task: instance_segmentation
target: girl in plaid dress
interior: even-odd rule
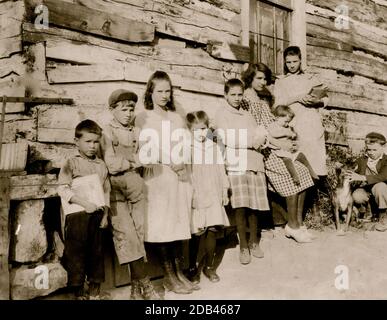
[[[286,199],[288,215],[288,222],[285,228],[286,235],[301,243],[311,242],[313,237],[302,224],[305,195],[305,190],[314,185],[313,181],[307,168],[297,161],[293,162],[299,178],[299,183],[295,184],[283,161],[267,148],[264,151],[264,158],[266,174],[269,181],[269,189],[277,193]],[[270,106],[274,100],[266,85],[271,83],[271,71],[266,65],[259,63],[250,65],[243,73],[242,76],[245,86],[244,98],[241,104],[243,108],[250,111],[254,118],[257,125],[266,127],[274,121],[274,115],[271,113]],[[295,147],[290,140],[281,140],[270,138],[270,143],[279,147],[285,150],[294,150]]]
[[[262,258],[264,254],[259,246],[258,231],[257,211],[265,211],[269,210],[269,205],[267,197],[267,189],[264,170],[263,157],[259,150],[266,140],[266,131],[257,132],[257,127],[254,119],[248,111],[242,109],[240,105],[243,97],[243,83],[237,79],[231,79],[225,85],[225,96],[226,102],[224,108],[220,108],[215,115],[215,123],[220,141],[224,144],[226,153],[226,168],[231,188],[231,206],[234,210],[235,214],[238,234],[240,242],[240,253],[239,257],[242,264],[247,264],[251,262],[251,254],[258,258]],[[249,243],[247,240],[247,220],[248,220],[250,232]],[[246,139],[243,142],[243,133]]]

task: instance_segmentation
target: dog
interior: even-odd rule
[[[343,164],[337,163],[336,166],[336,174],[337,184],[335,189],[332,194],[332,201],[335,217],[336,228],[339,233],[347,232],[352,219],[358,222],[369,222],[372,218],[372,214],[370,202],[370,194],[362,188],[355,188],[358,187],[356,182],[352,183],[350,181],[346,176],[347,172],[354,169],[352,168],[345,168]],[[346,216],[344,229],[340,229],[340,213],[344,213]]]
[[[350,180],[346,176],[346,171],[343,166],[338,165],[336,168],[336,172],[337,184],[335,189],[332,193],[332,202],[334,210],[336,227],[337,231],[340,232],[344,231],[344,232],[348,231],[352,216],[353,210],[354,200],[352,196],[352,192]],[[346,213],[345,225],[344,230],[340,229],[340,213]]]

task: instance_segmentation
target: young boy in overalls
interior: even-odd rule
[[[144,247],[144,232],[143,227],[144,221],[145,199],[144,190],[145,186],[142,178],[138,172],[141,167],[137,158],[139,129],[134,127],[134,111],[138,98],[135,93],[120,89],[111,94],[108,101],[110,113],[114,116],[109,125],[104,128],[101,146],[104,160],[108,168],[112,187],[111,200],[111,216],[113,240],[120,265],[129,264],[132,282],[131,299],[137,300],[143,298],[147,300],[161,299],[154,289],[146,273],[146,265],[144,259],[146,255]]]

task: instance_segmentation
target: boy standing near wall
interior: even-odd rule
[[[71,204],[76,204],[84,208],[84,211],[72,213],[65,217],[65,247],[63,257],[63,264],[68,273],[68,286],[74,289],[76,299],[82,300],[86,300],[87,296],[84,293],[84,284],[87,276],[89,287],[89,300],[100,300],[100,285],[104,280],[105,275],[104,270],[104,259],[102,237],[102,228],[106,228],[108,222],[107,215],[109,203],[110,191],[110,186],[107,167],[103,161],[97,157],[102,134],[102,130],[95,121],[88,120],[84,120],[77,125],[75,129],[75,143],[78,149],[78,153],[66,161],[60,171],[58,181],[60,185],[58,191],[62,201]],[[97,174],[103,189],[106,207],[100,208],[93,203],[73,192],[71,186],[74,179],[91,175]]]
[[[134,111],[138,98],[136,94],[126,90],[120,89],[113,92],[109,98],[109,109],[113,117],[109,125],[105,127],[101,146],[103,156],[111,176],[112,192],[112,213],[111,220],[112,224],[113,240],[120,265],[129,264],[131,275],[131,300],[157,300],[161,298],[154,289],[147,275],[144,258],[146,255],[144,245],[144,217],[145,205],[144,182],[138,171],[141,166],[138,160],[138,145],[139,129],[134,126]],[[125,206],[118,206],[116,202],[125,201]]]
[[[349,173],[348,175],[351,181],[356,181],[363,182],[365,190],[371,192],[378,207],[379,211],[379,223],[375,225],[375,230],[383,232],[387,230],[387,155],[385,155],[385,149],[386,139],[381,133],[372,132],[366,135],[365,141],[366,151],[364,156],[359,158],[357,162],[357,169],[355,173]]]

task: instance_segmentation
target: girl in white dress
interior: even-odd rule
[[[229,201],[228,197],[229,183],[226,173],[222,151],[216,143],[210,138],[209,123],[208,115],[203,111],[189,113],[186,117],[188,127],[191,131],[193,137],[192,142],[192,173],[193,195],[193,209],[191,221],[191,227],[192,239],[190,243],[190,280],[195,283],[200,282],[200,275],[197,270],[197,259],[200,240],[203,239],[205,248],[204,265],[203,274],[212,282],[217,282],[220,280],[216,272],[214,263],[216,244],[216,232],[222,227],[229,226],[228,218],[224,207]]]
[[[144,223],[145,241],[152,244],[159,254],[164,271],[164,288],[179,294],[187,294],[200,288],[192,283],[183,274],[182,270],[183,262],[183,241],[191,238],[190,226],[192,199],[192,189],[188,161],[176,162],[171,155],[177,143],[174,138],[174,134],[186,132],[187,136],[186,142],[190,143],[189,132],[182,117],[176,111],[173,101],[172,85],[169,77],[165,72],[157,71],[150,77],[145,92],[144,99],[145,111],[136,116],[136,127],[140,127],[139,147],[140,145],[139,160],[144,166],[144,178],[146,186],[146,206]],[[154,156],[146,159],[147,151],[151,151]]]

